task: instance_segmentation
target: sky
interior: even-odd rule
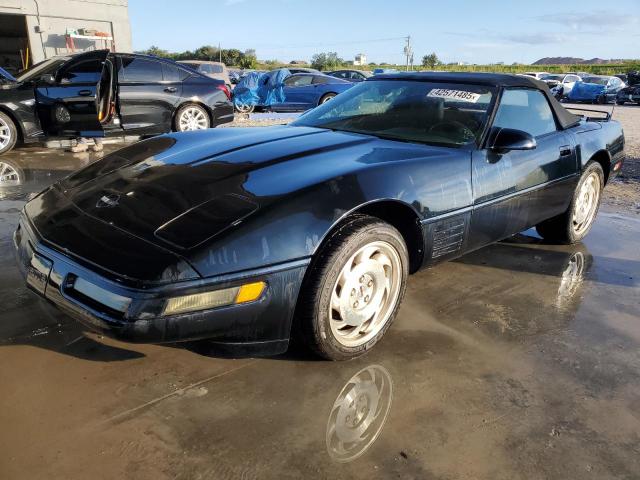
[[[220,45],[224,48],[255,49],[260,60],[309,60],[314,53],[334,51],[347,61],[359,53],[365,53],[369,62],[404,63],[404,37],[410,35],[416,63],[425,55],[434,51],[443,62],[496,63],[531,63],[542,57],[567,56],[586,58],[640,58],[640,0],[619,0],[609,3],[602,0],[511,0],[439,0],[279,0],[128,0],[134,50],[142,50],[154,45],[170,51],[192,50],[203,45]]]

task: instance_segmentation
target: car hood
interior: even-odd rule
[[[238,225],[246,217],[269,204],[273,199],[268,193],[269,185],[279,181],[279,177],[264,170],[289,162],[297,168],[314,167],[314,153],[343,150],[377,140],[372,137],[304,127],[274,127],[258,129],[225,129],[160,136],[123,149],[70,176],[55,187],[75,207],[93,218],[141,238],[177,252],[196,247],[227,229]]]

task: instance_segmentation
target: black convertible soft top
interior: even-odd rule
[[[497,87],[517,87],[534,88],[540,90],[547,98],[562,129],[566,129],[576,125],[580,122],[580,117],[569,112],[559,103],[551,93],[546,83],[529,76],[506,74],[471,72],[399,72],[377,75],[369,78],[367,81],[373,81],[382,79],[387,80],[410,80],[421,81],[483,85]]]

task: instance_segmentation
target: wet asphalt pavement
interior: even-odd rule
[[[531,232],[411,276],[401,313],[383,341],[367,356],[344,364],[319,361],[297,350],[279,357],[259,359],[224,359],[200,345],[131,345],[87,333],[73,321],[51,309],[24,288],[13,258],[12,234],[22,205],[33,193],[92,160],[97,154],[72,154],[28,148],[0,157],[16,171],[14,185],[6,181],[0,192],[0,479],[283,479],[314,478],[489,479],[640,479],[640,219],[602,212],[584,244],[568,247],[545,245]]]

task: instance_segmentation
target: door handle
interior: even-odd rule
[[[567,156],[571,155],[572,151],[570,146],[563,146],[559,147],[559,149],[561,158],[563,156]]]
[[[165,92],[170,93],[174,93],[178,90],[177,89],[176,87],[166,87],[164,90]]]
[[[78,95],[81,96],[90,96],[94,93],[90,90],[80,90],[79,92],[78,90]]]

